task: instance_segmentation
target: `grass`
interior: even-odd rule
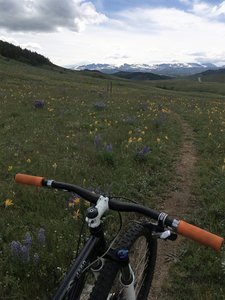
[[[224,161],[224,124],[225,110],[223,97],[216,95],[216,84],[212,92],[207,89],[200,92],[194,89],[195,83],[179,81],[177,89],[169,90],[158,88],[147,82],[132,82],[110,78],[113,85],[113,94],[107,93],[108,77],[103,78],[91,73],[74,72],[57,68],[37,68],[0,58],[0,75],[1,79],[0,94],[0,159],[0,225],[1,229],[0,242],[0,293],[4,299],[49,299],[61,277],[66,271],[75,253],[85,203],[81,201],[71,202],[71,195],[66,193],[16,185],[13,178],[17,172],[43,176],[79,185],[111,195],[129,197],[157,209],[157,197],[166,193],[174,174],[175,165],[181,144],[181,125],[177,113],[194,128],[198,153],[193,189],[195,197],[195,212],[189,219],[202,227],[224,236]],[[225,273],[223,262],[224,258],[194,243],[187,243],[185,254],[174,267],[165,290],[165,297],[186,299],[187,291],[184,287],[187,281],[192,299],[214,299],[216,294],[225,295],[223,284]],[[10,247],[12,241],[18,241],[26,245],[25,235],[29,232],[32,239],[29,259],[13,257]],[[45,244],[39,242],[38,233],[41,228],[45,231]],[[34,103],[37,99],[45,103],[42,109],[35,108]],[[107,223],[113,223],[109,214]],[[225,90],[221,85],[221,96]],[[146,154],[143,149],[149,149]],[[113,230],[117,228],[116,221]],[[111,235],[107,226],[106,231]]]
[[[193,192],[195,199],[195,211],[190,219],[194,223],[213,232],[224,236],[224,220],[225,170],[225,104],[224,100],[221,101],[214,99],[209,100],[203,99],[193,99],[188,101],[184,100],[182,106],[186,109],[179,112],[187,119],[194,129],[196,137],[196,145],[198,152],[198,159],[194,179]],[[171,299],[173,295],[177,295],[182,299],[225,299],[225,290],[223,285],[224,279],[224,251],[219,256],[207,249],[201,249],[197,244],[191,243],[187,245],[187,252],[183,259],[177,263],[171,272],[170,277],[175,279],[168,281],[166,291],[163,295],[162,299]]]

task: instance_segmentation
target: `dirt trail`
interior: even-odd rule
[[[178,160],[176,168],[176,177],[172,187],[167,194],[168,196],[166,200],[162,201],[162,206],[159,208],[163,211],[167,212],[170,216],[175,217],[179,217],[181,218],[187,214],[191,210],[192,202],[192,196],[191,192],[192,178],[191,174],[196,160],[196,152],[195,148],[193,144],[193,132],[191,127],[185,122],[181,120],[183,132],[183,143],[180,154],[180,158]],[[171,267],[173,258],[168,262],[170,256],[173,257],[173,255],[178,249],[182,242],[182,238],[179,237],[175,242],[169,242],[159,241],[158,246],[158,253],[156,266],[154,279],[152,285],[151,292],[149,296],[149,300],[153,300],[160,299],[161,293],[161,288],[164,281],[169,275],[169,268]]]

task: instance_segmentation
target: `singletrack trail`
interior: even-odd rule
[[[181,147],[180,156],[177,161],[176,168],[176,176],[171,188],[167,193],[168,197],[164,200],[160,199],[161,205],[160,210],[167,212],[172,217],[177,217],[182,219],[189,211],[190,213],[193,202],[193,197],[191,192],[192,178],[192,173],[196,159],[196,151],[193,142],[193,130],[186,122],[180,119],[182,125],[183,135],[183,143]],[[158,300],[163,298],[161,291],[163,283],[169,276],[169,270],[173,262],[176,258],[176,253],[179,253],[179,248],[184,240],[179,236],[175,242],[169,241],[164,242],[160,240],[158,244],[158,252],[155,273],[149,298],[149,300]]]

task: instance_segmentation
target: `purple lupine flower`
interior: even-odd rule
[[[107,152],[112,152],[112,144],[109,144],[105,146],[104,150]]]
[[[43,246],[45,243],[45,230],[42,228],[40,228],[38,232],[37,239],[39,243],[39,244]]]
[[[28,232],[27,231],[24,237],[24,243],[26,247],[30,250],[30,249],[32,245],[32,238],[30,233]]]
[[[95,108],[95,109],[99,110],[103,110],[107,107],[105,103],[103,102],[97,102],[97,104],[96,102],[94,106]]]
[[[144,146],[141,150],[137,151],[136,156],[135,154],[136,159],[140,160],[144,160],[147,154],[151,152],[151,151],[150,147],[146,146]]]
[[[44,100],[35,100],[34,103],[34,107],[37,109],[43,109],[44,107]]]
[[[37,254],[39,253],[34,253],[33,257],[33,261],[35,264],[39,264],[38,263],[40,259],[39,255]]]
[[[16,257],[20,257],[21,256],[22,248],[22,244],[18,241],[12,241],[10,245],[10,248],[12,256]]]
[[[144,155],[150,152],[151,152],[151,151],[150,147],[146,146],[142,149],[142,152]]]
[[[102,139],[100,135],[96,135],[94,138],[94,146],[98,149],[101,147],[102,143]]]
[[[21,255],[20,255],[22,260],[25,262],[29,262],[30,261],[29,248],[27,246],[23,245],[21,249]]]

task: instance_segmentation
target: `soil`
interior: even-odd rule
[[[167,193],[168,197],[164,200],[161,199],[159,209],[167,213],[172,217],[176,217],[182,219],[190,212],[193,205],[193,197],[191,192],[192,178],[192,173],[196,159],[196,152],[193,141],[194,141],[192,128],[185,122],[181,120],[183,133],[183,142],[180,153],[180,156],[177,161],[175,181],[172,184],[170,189]],[[180,246],[183,241],[182,237],[179,236],[175,242],[158,240],[158,251],[154,279],[152,285],[151,291],[149,296],[149,300],[163,299],[162,292],[162,287],[164,282],[169,276],[169,270],[171,266],[176,258],[176,253],[179,253]]]

